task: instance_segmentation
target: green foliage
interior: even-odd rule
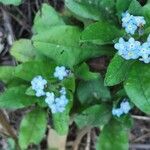
[[[128,95],[131,100],[139,109],[148,114],[150,114],[150,87],[149,89],[150,81],[150,75],[149,77],[150,71],[150,65],[146,65],[142,63],[135,63],[132,67],[131,71],[129,73],[128,78],[125,83],[125,89]]]
[[[117,121],[113,120],[111,120],[102,130],[102,131],[97,142],[97,146],[96,149],[99,150],[128,150],[129,146],[128,141],[128,130],[124,127],[126,126],[124,126]]]
[[[107,72],[105,78],[105,85],[110,86],[112,86],[118,84],[126,79],[127,76],[129,71],[130,71],[130,68],[133,63],[133,61],[128,61],[124,59],[120,56],[119,55],[115,55],[111,62],[110,63],[108,67]]]
[[[42,139],[45,133],[47,124],[47,115],[45,111],[45,110],[38,108],[37,108],[32,111],[26,114],[22,121],[20,126],[19,139],[19,143],[22,149],[27,149],[28,145],[31,144],[38,144]]]
[[[84,110],[76,116],[75,117],[75,123],[79,126],[77,127],[82,128],[86,126],[92,126],[96,127],[97,125],[97,127],[101,125],[105,125],[110,120],[111,116],[111,107],[109,105],[101,104],[99,105],[95,105],[91,106]]]
[[[0,0],[0,2],[6,5],[10,5],[10,4],[14,5],[18,5],[23,1],[21,0]]]

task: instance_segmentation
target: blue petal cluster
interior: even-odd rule
[[[38,97],[44,96],[45,94],[44,89],[47,83],[47,81],[46,80],[41,77],[43,76],[37,76],[33,78],[31,82],[32,88],[35,92],[35,95]]]
[[[55,69],[54,76],[55,77],[59,79],[59,80],[63,80],[64,78],[68,76],[69,70],[68,70],[63,66],[59,67],[58,65]]]
[[[67,104],[68,104],[68,100],[66,96],[66,91],[64,87],[60,90],[60,95],[61,93],[60,97],[56,97],[56,99],[54,94],[52,91],[51,93],[49,92],[46,93],[46,97],[45,101],[48,105],[50,108],[53,114],[54,113],[63,112],[64,111]]]
[[[119,108],[113,108],[112,110],[112,114],[115,116],[119,117],[124,114],[127,114],[131,109],[131,107],[128,101],[124,100],[121,102],[121,103]]]
[[[134,16],[130,14],[127,12],[126,12],[122,14],[122,27],[124,27],[126,32],[132,35],[133,35],[138,28],[146,24],[146,22],[143,16]]]

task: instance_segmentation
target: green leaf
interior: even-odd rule
[[[128,78],[125,83],[125,86],[124,86],[127,93],[132,102],[142,111],[148,114],[150,114],[150,64],[146,64],[139,62],[138,62],[134,64],[129,73]]]
[[[72,67],[83,61],[91,57],[97,57],[102,55],[106,55],[106,54],[110,55],[111,53],[110,46],[109,48],[105,46],[101,47],[95,46],[96,45],[81,44],[79,41],[81,35],[81,31],[79,28],[72,26],[57,26],[55,27],[51,27],[48,31],[38,34],[37,35],[33,37],[33,43],[36,49],[36,50],[55,61],[58,64],[67,66]]]
[[[35,96],[35,92],[32,88],[30,85],[29,89],[28,87],[25,93],[27,95],[31,96]]]
[[[127,1],[123,0],[117,0],[116,3],[116,7],[119,17],[121,17],[121,14],[124,12],[126,12],[132,0],[125,0]]]
[[[38,108],[35,109],[27,114],[26,114],[21,123],[19,135],[19,143],[22,149],[26,149],[27,148],[29,144],[37,144],[41,141],[44,136],[46,128],[47,122],[47,115],[45,111],[45,110]]]
[[[19,5],[22,1],[23,0],[0,0],[0,2],[6,5],[10,5],[11,4],[15,5]]]
[[[77,91],[77,95],[79,99],[79,100],[82,104],[87,103],[95,102],[92,100],[96,99],[94,100],[98,100],[102,99],[100,100],[105,101],[110,100],[111,96],[110,97],[110,93],[107,87],[104,86],[104,83],[102,78],[99,74],[99,78],[94,80],[85,81],[81,81],[78,86]]]
[[[98,140],[97,143],[96,149],[99,150],[127,150],[129,149],[128,138],[128,130],[121,124],[117,121],[113,120],[110,120],[112,121],[108,123],[110,124],[105,125],[104,128],[103,128]]]
[[[11,55],[15,57],[16,60],[20,62],[24,62],[29,61],[34,59],[36,54],[35,52],[36,52],[31,42],[31,40],[25,39],[21,39],[19,40],[14,42],[10,52],[11,52]]]
[[[86,63],[82,63],[81,65],[76,67],[75,72],[76,77],[80,79],[86,80],[90,80],[99,78],[99,73],[95,73],[90,71],[88,65]]]
[[[14,66],[10,67],[12,66],[1,66],[0,69],[0,80],[1,80],[6,83],[13,79],[14,77],[15,67]]]
[[[112,44],[114,39],[115,39],[123,35],[123,32],[117,28],[113,25],[106,22],[97,22],[95,23],[94,23],[90,25],[86,28],[85,29],[82,33],[81,40],[83,42],[90,42],[101,45],[110,44]]]
[[[17,66],[15,70],[15,76],[19,78],[24,80],[28,81],[32,82],[31,81],[34,77],[39,75],[44,76],[42,77],[48,80],[50,80],[53,76],[53,75],[56,65],[50,62],[44,61],[29,61],[31,62],[27,62]]]
[[[13,87],[6,89],[6,91],[0,94],[0,108],[15,109],[21,108],[32,105],[32,104],[36,102],[36,98],[25,95],[26,87],[27,86],[19,86],[17,87]]]
[[[116,54],[109,65],[107,69],[107,72],[105,78],[105,85],[110,86],[112,86],[118,84],[126,79],[127,76],[131,66],[133,63],[133,61],[126,60],[120,56]]]
[[[114,9],[115,4],[114,0],[100,0],[102,1],[96,0],[95,1],[89,0],[65,0],[65,4],[68,9],[74,14],[77,16],[88,19],[96,20],[100,20],[106,18],[104,19],[109,18],[111,18],[109,17],[114,15],[111,14],[114,14],[115,8]],[[111,19],[112,21],[113,17]]]
[[[146,25],[149,26],[150,24],[150,3],[147,4],[142,7],[142,16],[143,14],[145,21],[146,19]]]
[[[140,3],[136,0],[132,0],[129,6],[128,11],[130,13],[133,15],[142,15],[142,7]]]
[[[63,135],[67,134],[68,133],[69,125],[69,115],[72,105],[73,99],[73,95],[68,91],[67,97],[69,101],[69,105],[68,103],[67,105],[64,112],[60,113],[52,114],[52,116],[53,124],[54,128],[58,134]]]
[[[111,116],[111,107],[110,107],[107,105],[102,104],[100,105],[95,105],[91,106],[88,108],[84,110],[79,114],[75,117],[75,121],[79,128],[82,128],[86,126],[93,126],[95,127],[106,124],[110,120]]]
[[[35,33],[44,32],[42,31],[47,31],[50,27],[58,25],[64,25],[64,23],[62,19],[59,15],[54,9],[54,8],[47,4],[42,4],[42,7],[37,13],[34,20],[33,31]]]

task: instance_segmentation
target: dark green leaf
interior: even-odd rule
[[[29,144],[37,144],[41,141],[44,136],[46,128],[47,120],[47,115],[45,111],[39,108],[37,108],[27,114],[26,115],[23,119],[21,123],[19,135],[19,143],[22,149],[26,149],[27,148]]]
[[[130,74],[129,72],[128,78],[125,83],[125,89],[128,95],[131,100],[139,109],[148,114],[150,114],[150,66],[149,64],[145,64],[140,62],[136,63],[135,63],[131,69]]]
[[[132,64],[133,64],[133,61],[128,61],[123,58],[120,56],[116,54],[114,58],[112,60],[107,69],[107,72],[105,78],[105,85],[110,86],[112,86],[118,84],[123,81],[124,81],[127,76],[128,73]]]
[[[6,91],[0,94],[0,108],[15,109],[21,108],[32,105],[32,104],[36,102],[36,98],[25,95],[26,87],[24,86],[17,86],[19,87],[14,87],[6,89]]]
[[[81,41],[86,42],[91,42],[97,44],[103,45],[108,44],[112,44],[114,39],[115,39],[123,35],[123,32],[117,28],[113,25],[106,22],[98,22],[94,23],[90,25],[86,28],[85,29],[82,34]]]
[[[121,124],[117,121],[113,120],[112,119],[110,123],[103,127],[102,131],[97,142],[97,144],[96,149],[99,150],[127,150],[129,149],[128,138],[128,130]]]
[[[102,104],[100,105],[95,105],[88,108],[84,110],[79,114],[75,117],[75,121],[79,128],[82,128],[86,126],[98,126],[106,124],[110,120],[111,114],[111,108],[107,105]]]

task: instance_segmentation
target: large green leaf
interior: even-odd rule
[[[114,5],[115,7],[115,3],[114,0],[100,0],[102,1],[98,0],[93,1],[91,0],[65,0],[65,4],[66,6],[71,12],[77,16],[88,19],[96,20],[100,20],[106,18],[104,19],[110,18],[110,16],[112,17],[111,20],[113,19],[112,14],[114,14],[115,10]]]
[[[97,22],[95,23],[94,23],[90,25],[86,28],[85,29],[82,33],[81,41],[86,42],[91,42],[97,44],[103,45],[108,44],[112,44],[114,39],[115,39],[123,35],[123,32],[115,26],[106,22]]]
[[[82,128],[86,126],[93,126],[95,127],[106,124],[110,120],[111,116],[111,107],[107,105],[102,104],[100,105],[94,105],[84,110],[79,114],[75,117],[75,121],[79,128]]]
[[[110,97],[110,93],[107,87],[104,86],[104,83],[102,78],[99,74],[99,78],[93,80],[83,81],[80,82],[77,89],[77,95],[80,101],[80,102],[84,104],[85,103],[91,103],[95,101],[93,100],[98,100],[99,102],[100,98],[103,102],[104,101],[110,100],[111,96]]]
[[[29,61],[34,59],[36,54],[34,53],[36,52],[31,42],[31,40],[25,39],[21,39],[19,40],[14,42],[10,52],[11,52],[11,55],[14,56],[17,61],[24,62]]]
[[[18,5],[23,1],[21,0],[0,0],[1,3],[8,5],[12,4],[14,5]]]
[[[42,77],[48,80],[52,77],[56,66],[55,64],[45,61],[29,61],[31,62],[27,62],[17,66],[15,70],[15,76],[21,79],[23,79],[27,81],[31,81],[34,77],[39,75],[44,76]]]
[[[29,144],[37,144],[41,141],[44,136],[46,128],[47,120],[47,115],[45,111],[45,110],[38,108],[35,109],[27,114],[26,114],[21,123],[19,135],[19,143],[22,149],[26,149],[27,148]]]
[[[139,109],[148,114],[150,114],[150,66],[149,64],[145,64],[140,62],[136,62],[138,63],[135,63],[131,69],[132,69],[129,74],[128,77],[128,78],[125,83],[125,89],[128,95],[131,100]]]
[[[25,95],[25,92],[27,87],[25,86],[20,86],[16,87],[13,87],[6,89],[6,91],[0,94],[0,108],[15,109],[21,108],[32,105],[32,104],[36,102],[36,98]]]
[[[60,113],[56,113],[52,115],[53,124],[54,128],[58,134],[63,135],[67,134],[68,133],[69,125],[69,118],[70,120],[69,115],[70,111],[72,107],[73,99],[72,93],[68,93],[70,92],[68,91],[67,97],[69,101],[69,102],[66,107],[64,112]]]
[[[65,65],[71,67],[91,57],[95,57],[103,55],[111,55],[112,53],[112,48],[104,46],[103,47],[99,47],[95,45],[83,44],[82,45],[79,41],[81,35],[81,31],[79,28],[72,26],[57,26],[51,28],[47,31],[39,34],[33,37],[33,43],[37,51],[38,51],[48,57],[56,61],[57,64]]]
[[[54,9],[54,8],[47,4],[43,4],[41,10],[38,11],[35,17],[34,22],[33,28],[33,32],[37,33],[45,31],[47,31],[50,27],[58,25],[63,25],[64,23],[62,19],[59,15]]]
[[[143,14],[145,21],[146,19],[146,25],[149,26],[150,24],[150,3],[147,4],[142,7],[142,16]]]
[[[112,86],[118,84],[123,81],[124,81],[127,76],[128,73],[132,64],[133,64],[133,61],[128,61],[123,58],[120,56],[116,54],[110,63],[107,69],[107,72],[105,78],[105,85],[110,86]]]
[[[97,142],[97,146],[96,149],[99,150],[127,150],[129,149],[128,138],[128,131],[125,126],[124,126],[117,121],[113,120],[112,119],[110,123],[103,127],[102,132],[101,131],[99,138]]]

